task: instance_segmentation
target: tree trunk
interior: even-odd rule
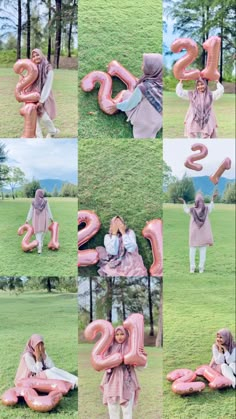
[[[149,336],[154,336],[154,332],[153,315],[152,301],[151,290],[151,279],[149,275],[148,277],[148,295],[149,307],[149,311],[150,327],[150,331]]]
[[[62,21],[61,4],[61,0],[56,0],[56,32],[55,45],[54,62],[54,66],[55,68],[59,68],[60,53],[61,47],[61,31]]]
[[[22,17],[21,0],[18,0],[18,16],[17,33],[17,59],[20,59],[21,57],[21,33]]]
[[[47,280],[47,289],[49,293],[51,293],[52,287],[51,286],[51,282],[49,278]]]
[[[71,55],[71,46],[72,30],[73,24],[75,12],[76,12],[76,0],[74,0],[72,8],[72,13],[70,22],[69,26],[68,37],[68,56],[70,59]]]
[[[93,320],[93,303],[92,288],[92,279],[90,276],[89,281],[89,287],[90,303],[90,324]]]
[[[30,6],[30,0],[27,0],[27,58],[30,58],[31,52],[31,23]]]
[[[163,285],[161,281],[161,295],[159,308],[158,313],[158,331],[156,341],[156,347],[162,347],[163,345]]]
[[[113,289],[112,278],[108,278],[106,279],[107,285],[107,296],[106,301],[107,307],[106,312],[107,310],[107,320],[110,322],[112,322],[112,303]]]
[[[223,36],[224,34],[223,29],[224,21],[222,16],[221,26],[221,30],[220,35],[221,39],[220,54],[220,80],[219,78],[220,84],[223,80]]]
[[[205,9],[203,5],[202,18],[202,26],[203,30],[202,37],[202,44],[204,43],[206,39],[205,38]],[[206,53],[204,49],[202,47],[202,58],[201,56],[202,69],[204,69],[205,65],[206,57]]]
[[[48,62],[51,62],[51,0],[49,0],[48,7],[48,11],[49,9],[48,14],[48,41],[47,58]]]
[[[124,291],[123,287],[122,285],[121,290],[122,306],[122,310],[123,322],[126,318],[126,313],[125,306]]]

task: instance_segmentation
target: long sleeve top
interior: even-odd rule
[[[32,218],[33,214],[33,210],[34,208],[32,204],[31,204],[26,220],[26,222],[29,222]],[[53,218],[50,207],[48,201],[45,208],[47,209],[49,219],[51,219],[52,221]]]
[[[42,90],[40,98],[40,102],[43,103],[45,103],[49,96],[52,89],[53,79],[54,75],[53,74],[53,70],[50,70],[47,75],[47,78]]]
[[[214,203],[212,200],[208,206],[207,204],[208,208],[208,213],[210,214],[212,211],[214,207]],[[186,203],[183,204],[183,209],[186,214],[190,214],[190,209]]]
[[[104,245],[108,254],[115,256],[118,254],[119,248],[119,237],[116,235],[106,234],[104,240]],[[122,235],[122,239],[125,249],[130,253],[134,252],[137,248],[136,236],[133,230],[129,230],[124,234]]]
[[[224,353],[219,352],[217,346],[214,344],[212,348],[213,358],[216,364],[221,364],[225,363],[229,364],[234,363],[236,362],[236,348],[234,348],[231,354],[227,351]]]
[[[124,112],[134,109],[141,101],[143,96],[142,97],[142,93],[138,86],[137,86],[132,94],[128,99],[121,102],[116,105],[117,109],[118,109]]]
[[[176,92],[177,96],[184,100],[189,100],[188,90],[185,90],[184,91],[182,82],[179,82],[176,87]],[[222,96],[224,92],[224,88],[222,84],[219,82],[217,82],[217,87],[215,91],[212,91],[212,95],[213,101],[217,100]]]
[[[24,358],[26,364],[28,369],[34,374],[36,374],[42,371],[43,371],[43,366],[42,362],[36,361],[30,353],[25,353]],[[46,368],[52,368],[55,366],[53,362],[46,353],[46,358],[44,361]]]

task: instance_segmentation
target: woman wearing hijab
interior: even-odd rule
[[[32,224],[36,238],[39,243],[38,248],[38,254],[42,253],[43,243],[44,236],[48,229],[50,219],[53,223],[53,217],[49,205],[48,201],[44,197],[44,191],[41,189],[37,189],[35,193],[35,199],[33,200],[27,216],[26,223],[28,223],[32,218]]]
[[[196,82],[195,90],[191,91],[183,90],[182,79],[176,87],[176,94],[182,99],[190,101],[190,105],[185,118],[185,127],[184,136],[190,138],[195,138],[199,137],[204,138],[215,138],[217,137],[216,133],[217,123],[215,115],[213,111],[213,107],[212,105],[213,101],[218,100],[222,96],[224,92],[224,88],[221,83],[217,82],[217,88],[215,91],[211,92],[209,88],[205,79],[199,78]]]
[[[127,121],[130,121],[133,126],[133,137],[137,139],[142,138],[142,139],[155,138],[162,127],[162,92],[163,88],[162,77],[162,55],[149,53],[147,54],[143,54],[143,60],[142,69],[144,74],[138,81],[135,89],[133,93],[125,92],[123,97],[123,101],[113,107],[127,113],[126,114],[128,117]]]
[[[147,276],[147,271],[143,263],[142,257],[138,252],[136,237],[134,231],[128,228],[121,216],[114,216],[110,223],[109,234],[106,234],[104,240],[104,247],[100,246],[96,248],[99,254],[99,268],[98,273],[101,277],[112,276],[139,277]]]
[[[60,131],[56,129],[52,121],[56,116],[56,109],[55,102],[52,91],[53,77],[53,69],[51,65],[47,60],[40,49],[34,49],[31,53],[31,58],[33,62],[37,65],[38,71],[38,77],[34,83],[30,87],[30,91],[38,91],[40,94],[40,100],[37,106],[38,119],[37,120],[36,134],[37,138],[43,138],[43,137],[40,125],[41,123],[46,129],[48,133],[46,137],[47,138],[55,137]]]
[[[78,387],[78,377],[65,371],[55,367],[53,362],[46,353],[44,344],[44,340],[42,336],[37,334],[33,334],[27,342],[24,351],[23,351],[14,381],[16,386],[20,380],[36,376],[36,377],[46,379],[44,378],[61,380],[70,382],[72,384],[72,388]]]
[[[211,212],[214,206],[214,198],[219,194],[215,193],[212,197],[210,205],[205,205],[203,197],[199,192],[195,198],[195,203],[194,207],[189,208],[183,198],[178,198],[184,205],[184,212],[190,215],[189,239],[189,243],[190,273],[195,273],[195,262],[196,250],[198,247],[200,256],[199,265],[199,273],[203,273],[204,271],[206,256],[206,252],[207,246],[213,246],[213,237],[209,218],[208,216]]]
[[[137,401],[140,388],[134,367],[130,365],[126,365],[122,363],[117,367],[107,370],[104,375],[100,386],[103,393],[103,404],[108,405],[109,415],[110,419],[120,418],[120,410],[122,410],[123,418],[132,419],[132,414],[133,408]],[[117,326],[115,330],[114,340],[107,352],[107,356],[114,353],[120,353],[125,356],[129,349],[128,340],[129,336],[128,333],[123,326]]]
[[[213,355],[210,365],[211,367],[221,373],[232,382],[232,387],[235,388],[236,386],[236,343],[230,330],[223,328],[217,332],[216,340],[212,347],[212,351]]]

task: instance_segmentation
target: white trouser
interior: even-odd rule
[[[52,368],[44,370],[44,372],[46,375],[48,379],[56,379],[66,381],[71,383],[74,387],[78,387],[78,377],[64,370],[60,369],[56,367],[52,367]]]
[[[38,245],[38,249],[42,250],[43,245],[43,241],[45,233],[43,232],[39,232],[35,234],[36,238],[36,239],[39,243]]]
[[[228,365],[226,364],[222,364],[221,367],[222,374],[232,382],[232,387],[235,388],[236,386],[236,375],[235,377],[236,372],[235,367],[235,363],[233,363]]]
[[[206,252],[207,246],[200,246],[199,248],[198,246],[199,252],[199,269],[204,269],[206,257]],[[195,261],[196,251],[197,247],[190,247],[189,251],[190,265],[190,269],[193,270],[195,269]]]
[[[120,419],[120,408],[122,409],[123,419],[132,419],[132,415],[134,400],[134,394],[133,392],[132,397],[129,401],[126,406],[121,406],[120,404],[116,403],[117,404],[112,404],[108,403],[108,407],[109,415],[110,419]]]
[[[47,133],[54,134],[56,133],[56,129],[52,121],[46,111],[45,110],[41,118],[37,117],[36,132],[36,137],[39,138],[43,138],[42,129],[41,131],[40,121],[47,131]]]

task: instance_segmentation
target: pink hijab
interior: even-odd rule
[[[232,334],[229,329],[225,328],[224,328],[220,330],[216,333],[222,336],[224,340],[223,344],[225,345],[229,353],[231,354],[233,350],[236,346],[236,342],[235,342]]]
[[[44,209],[46,207],[47,201],[44,197],[44,191],[41,189],[37,189],[35,193],[35,198],[32,202],[32,204],[35,210],[37,215],[41,213]]]
[[[194,91],[190,91],[188,92],[190,101],[191,101],[192,106],[194,115],[193,120],[197,122],[202,130],[204,127],[208,122],[210,115],[213,98],[212,93],[209,89],[209,88],[205,79],[199,78],[196,82],[196,86]],[[200,80],[205,86],[205,91],[202,93],[198,92],[197,88],[197,84]]]
[[[30,370],[28,368],[25,361],[24,356],[27,352],[28,353],[33,357],[35,358],[35,349],[38,343],[42,342],[44,344],[44,340],[42,336],[37,334],[33,334],[27,342],[23,352],[21,356],[19,365],[16,374],[15,379],[14,381],[16,386],[19,380],[30,377],[32,374]]]
[[[190,212],[192,215],[196,224],[200,228],[204,225],[208,212],[208,207],[205,205],[204,200],[201,194],[199,193],[198,193],[195,198],[195,206],[191,208],[190,207]]]
[[[41,93],[47,78],[48,72],[52,70],[54,70],[53,69],[52,65],[51,65],[43,54],[41,50],[36,48],[32,50],[31,55],[31,60],[32,58],[33,52],[37,52],[40,56],[41,57],[41,61],[38,65],[37,63],[38,71],[39,75],[35,82],[34,82],[30,88],[30,90],[36,90],[40,93]],[[43,106],[44,109],[48,114],[51,119],[55,119],[56,115],[56,107],[55,102],[52,91],[51,91],[48,97],[44,103]],[[41,117],[43,112],[42,112],[39,108],[38,112]]]

